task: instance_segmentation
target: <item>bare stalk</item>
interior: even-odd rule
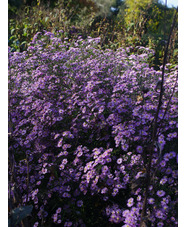
[[[27,170],[27,201],[28,203],[29,189],[29,184],[30,178],[29,173],[29,169],[28,156],[26,152],[26,156]]]

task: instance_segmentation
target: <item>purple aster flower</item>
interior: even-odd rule
[[[166,163],[163,159],[160,163],[161,168],[162,167],[165,167],[166,165]]]
[[[70,198],[71,196],[69,193],[65,192],[63,194],[64,199],[65,198]]]
[[[157,218],[162,219],[163,217],[163,212],[161,210],[157,210],[155,215],[156,215]]]
[[[164,198],[163,197],[161,202],[162,206],[164,205],[167,205],[169,202],[169,196],[168,196]]]
[[[176,138],[177,136],[177,132],[173,132],[175,133],[170,133],[168,134],[168,138],[169,140],[173,138]]]
[[[80,207],[84,206],[83,205],[83,201],[82,200],[78,200],[77,202],[77,206]]]
[[[61,164],[60,165],[59,169],[62,170],[65,168],[65,165]]]
[[[99,113],[102,113],[104,111],[105,107],[103,106],[102,105],[99,109]]]
[[[72,222],[65,222],[64,225],[64,227],[68,227],[72,226]]]
[[[103,166],[102,169],[102,173],[105,174],[109,171],[108,166]]]
[[[79,157],[83,155],[83,152],[81,150],[77,155],[77,157]]]
[[[70,138],[74,138],[73,134],[69,131],[65,131],[65,133],[64,131],[62,135],[65,137]]]
[[[21,134],[24,135],[26,134],[26,130],[22,130]]]
[[[141,195],[138,195],[137,200],[137,201],[141,201]]]
[[[171,217],[171,221],[175,222],[176,221],[175,217]]]
[[[61,138],[58,142],[57,147],[61,147],[62,146],[63,138]]]
[[[54,214],[53,217],[53,221],[56,222],[58,218],[58,214]]]
[[[166,193],[162,190],[158,190],[156,194],[160,197],[163,197],[165,194]]]
[[[67,156],[68,154],[67,150],[66,152],[65,150],[63,153],[64,156]]]
[[[176,157],[176,153],[173,151],[169,153],[170,160],[171,159],[173,158]]]
[[[126,183],[128,182],[130,177],[129,178],[129,174],[125,174],[125,176],[123,178],[123,182]]]
[[[61,222],[60,218],[57,222],[59,225]]]
[[[112,194],[114,197],[118,192],[119,191],[118,188],[114,188]]]
[[[35,222],[33,226],[34,227],[38,227],[39,223],[37,222]]]
[[[97,148],[96,148],[94,149],[93,150],[93,151],[95,158],[101,153],[101,150]]]
[[[149,204],[154,204],[155,201],[154,198],[149,198],[148,201]]]
[[[51,193],[48,193],[48,197],[51,198],[52,194],[51,196]]]
[[[139,136],[135,136],[134,139],[134,141],[136,141],[140,139],[140,137]]]
[[[120,168],[121,171],[124,171],[125,170],[125,166],[123,165],[121,165]]]
[[[68,160],[67,159],[63,159],[62,164],[65,164],[63,165],[67,164]]]
[[[166,174],[171,174],[172,173],[172,169],[170,167],[166,169]]]
[[[127,144],[122,144],[122,149],[123,151],[127,151],[129,147],[129,145]]]
[[[169,161],[169,157],[170,157],[169,153],[166,153],[163,158],[165,161]]]
[[[61,147],[65,150],[71,147],[71,145],[69,144],[65,144]]]
[[[60,213],[61,212],[61,208],[59,207],[56,211],[56,213]]]
[[[116,216],[115,212],[112,212],[109,220],[110,222],[114,222],[114,220],[116,217]]]
[[[122,158],[118,158],[120,159],[117,159],[117,164],[121,164],[122,162]]]
[[[133,207],[132,206],[131,213],[132,214],[140,215],[139,214],[139,210],[140,212],[139,208]]]
[[[128,206],[129,207],[133,206],[134,200],[134,198],[132,198],[128,199],[127,207]]]
[[[106,159],[106,163],[107,161],[108,163],[112,161],[110,157],[107,157]],[[103,164],[105,163],[104,161]]]
[[[108,217],[111,213],[111,209],[112,208],[108,207],[106,209],[106,214]]]
[[[142,202],[138,202],[137,205],[138,208],[141,209],[142,209],[143,203]]]
[[[47,169],[46,168],[42,168],[42,170],[41,170],[43,174],[46,174],[47,173]]]
[[[59,109],[59,113],[62,114],[65,112],[63,109]]]
[[[114,212],[118,215],[122,214],[121,213],[121,210],[119,209],[118,209]]]
[[[109,189],[105,187],[105,189],[104,187],[101,191],[101,194],[105,194],[108,190]]]
[[[143,150],[142,146],[137,146],[137,149],[136,149],[139,154],[140,152],[140,155],[143,151]]]
[[[164,211],[167,212],[168,212],[169,207],[166,205],[164,205],[163,208]]]
[[[104,196],[103,199],[105,201],[109,200],[108,199],[108,196]]]
[[[178,172],[179,171],[176,170],[172,171],[172,177],[175,179],[177,179],[178,173]]]
[[[113,179],[109,178],[109,180],[108,178],[106,182],[108,186],[111,186],[113,183],[114,182]]]
[[[168,183],[171,184],[174,182],[174,179],[170,177],[169,179],[168,177]]]
[[[167,182],[167,177],[165,177],[160,180],[160,184],[163,185]]]

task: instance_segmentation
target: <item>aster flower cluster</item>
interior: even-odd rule
[[[9,182],[10,194],[13,199],[16,190],[20,192],[18,205],[32,204],[34,208],[30,220],[34,226],[56,225],[65,226],[102,226],[109,221],[117,226],[139,226],[145,190],[145,173],[149,158],[149,145],[152,139],[153,122],[158,103],[159,92],[155,89],[162,72],[149,67],[148,58],[153,55],[153,51],[143,47],[136,47],[135,52],[132,48],[113,50],[102,50],[98,48],[99,38],[95,39],[88,37],[86,41],[80,37],[75,41],[61,40],[61,30],[55,34],[44,31],[35,35],[27,51],[20,53],[9,51],[9,119],[11,127],[9,128],[12,138],[9,147],[9,153],[14,155],[14,178]],[[167,63],[165,74],[164,93],[158,119],[157,138],[153,152],[151,176],[147,209],[147,219],[151,226],[177,226],[177,68]],[[9,165],[10,180],[13,173],[11,165]]]

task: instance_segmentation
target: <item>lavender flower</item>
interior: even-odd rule
[[[81,200],[77,201],[77,205],[78,207],[82,207],[83,206],[83,202],[84,201]]]
[[[130,198],[128,201],[127,206],[129,207],[133,206],[134,200],[134,198]]]
[[[160,197],[163,197],[165,194],[166,193],[162,190],[158,190],[156,194]]]
[[[144,152],[143,151],[143,148],[140,146],[137,147],[137,152],[140,153]]]
[[[61,31],[54,33],[45,31],[35,35],[27,51],[20,53],[9,52],[9,112],[11,116],[15,141],[11,143],[8,151],[16,156],[14,167],[16,186],[22,196],[20,202],[24,204],[28,202],[34,204],[33,217],[38,218],[38,222],[30,223],[35,226],[40,226],[40,220],[47,226],[53,225],[50,220],[61,226],[85,226],[83,220],[87,207],[91,204],[101,210],[105,210],[109,222],[125,226],[138,226],[143,203],[144,188],[140,184],[138,189],[134,192],[130,190],[131,181],[144,168],[145,157],[142,157],[143,149],[151,139],[151,127],[157,107],[157,94],[154,90],[156,80],[161,76],[159,72],[149,66],[147,60],[152,51],[143,47],[137,47],[136,52],[130,47],[126,49],[120,48],[115,51],[111,50],[100,50],[97,46],[99,39],[88,38],[85,40],[80,37],[76,40],[70,42]],[[151,211],[149,222],[162,226],[161,222],[176,226],[176,212],[177,200],[176,196],[177,176],[176,150],[173,143],[177,138],[177,133],[175,129],[177,122],[177,97],[173,95],[170,105],[164,118],[158,126],[158,145],[164,155],[157,169],[153,184],[150,188],[148,201]],[[167,72],[164,83],[165,93],[162,102],[162,110],[166,108],[167,100],[177,79],[177,67],[173,68]],[[156,166],[159,155],[157,147],[154,149],[152,160],[152,170]],[[150,90],[144,94],[143,101],[141,95],[141,83]],[[127,202],[121,207],[118,198],[125,198]],[[163,118],[164,112],[160,111],[159,117]],[[9,168],[9,178],[12,178],[11,168]],[[28,172],[30,177],[29,185],[27,185]],[[52,209],[57,209],[55,214],[51,214]],[[14,198],[13,189],[10,196]],[[15,187],[12,181],[10,187]],[[177,93],[177,86],[175,86],[175,93]],[[100,221],[103,216],[100,212]],[[155,196],[153,188],[157,191]],[[25,154],[29,157],[25,160]],[[108,207],[111,201],[113,205]],[[169,187],[164,188],[167,183]],[[95,195],[98,199],[94,200]]]

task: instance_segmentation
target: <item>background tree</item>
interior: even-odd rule
[[[39,31],[45,30],[54,32],[58,30],[64,30],[63,38],[73,39],[80,35],[84,38],[88,36],[101,38],[101,48],[106,48],[117,49],[118,47],[137,46],[141,45],[151,48],[155,50],[155,59],[152,65],[156,67],[161,64],[162,60],[163,52],[170,28],[175,8],[168,8],[163,5],[157,0],[124,0],[68,0],[36,0],[32,1],[26,0],[9,0],[9,44],[12,48],[12,50],[22,51],[26,49],[33,36]],[[173,32],[173,38],[171,42],[171,52],[169,56],[170,61],[177,63],[178,29],[176,26]],[[29,18],[32,17],[32,22]]]

